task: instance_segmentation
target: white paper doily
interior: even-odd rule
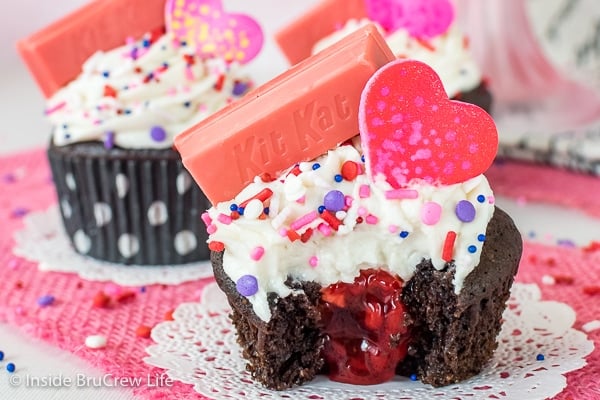
[[[566,385],[565,373],[583,367],[586,363],[584,357],[592,351],[594,346],[585,334],[572,328],[576,313],[567,304],[540,300],[541,292],[536,285],[514,284],[509,305],[504,315],[505,321],[499,340],[499,346],[489,366],[477,376],[462,383],[441,388],[436,388],[401,377],[385,384],[370,386],[357,386],[335,383],[323,376],[304,386],[282,392],[270,391],[253,382],[247,372],[236,341],[235,331],[228,317],[229,311],[225,297],[214,283],[204,289],[201,303],[186,303],[179,306],[173,314],[174,320],[158,324],[152,331],[152,338],[157,343],[145,349],[150,356],[145,358],[145,363],[165,369],[171,378],[193,385],[196,392],[213,399],[238,399],[242,393],[246,399],[361,399],[367,400],[396,399],[416,400],[438,398],[486,399],[491,398],[514,399],[544,399],[560,392]],[[538,353],[546,356],[544,361],[535,360]]]
[[[109,281],[124,286],[141,286],[155,284],[170,284],[175,285],[185,282],[212,276],[212,269],[209,261],[173,266],[126,266],[104,262],[80,255],[74,251],[68,238],[64,231],[57,206],[52,206],[45,211],[41,211],[29,213],[24,219],[24,228],[14,234],[16,244],[13,250],[14,254],[38,263],[38,268],[43,271],[49,271],[75,273],[84,279],[92,281]]]

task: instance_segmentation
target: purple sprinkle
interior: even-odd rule
[[[463,222],[470,222],[474,220],[476,212],[475,208],[472,203],[466,200],[460,200],[456,206],[455,213],[459,220]]]
[[[28,209],[21,207],[16,207],[12,212],[13,217],[22,217],[26,215],[29,211]]]
[[[17,180],[15,175],[11,173],[8,173],[4,175],[2,180],[6,183],[15,183],[16,181]]]
[[[332,190],[327,193],[324,197],[324,205],[327,210],[335,212],[339,211],[343,209],[345,205],[345,196],[341,191],[337,190]]]
[[[157,142],[161,142],[165,140],[167,136],[165,130],[160,126],[153,126],[150,131],[150,135],[153,140]]]
[[[115,133],[112,131],[107,131],[104,138],[104,145],[105,149],[112,149],[114,146],[114,137]]]
[[[244,82],[241,82],[239,81],[234,83],[234,88],[233,86],[232,94],[236,96],[240,96],[244,94],[248,89],[248,85]]]
[[[246,297],[251,296],[257,293],[258,289],[258,282],[255,276],[249,275],[242,275],[238,280],[236,284],[236,289],[241,295]]]
[[[40,297],[39,297],[37,301],[37,304],[41,307],[46,307],[53,304],[55,300],[55,297],[51,295],[44,295]]]
[[[557,245],[563,247],[573,248],[577,247],[575,243],[572,240],[568,239],[558,239],[557,241]]]

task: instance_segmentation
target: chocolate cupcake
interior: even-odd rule
[[[187,263],[209,258],[207,236],[199,216],[210,204],[183,167],[179,155],[172,147],[175,135],[246,93],[251,84],[249,79],[239,74],[237,65],[216,57],[208,58],[199,56],[195,49],[161,31],[149,33],[114,50],[96,53],[83,65],[81,74],[49,99],[46,114],[54,128],[48,154],[65,228],[77,252],[102,260],[124,264],[160,265]]]

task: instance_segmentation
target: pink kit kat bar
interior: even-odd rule
[[[266,173],[273,176],[297,162],[313,159],[347,139],[358,134],[358,107],[361,93],[366,83],[377,69],[395,59],[393,54],[373,24],[369,25],[348,36],[333,46],[293,67],[286,72],[178,136],[175,140],[175,146],[181,154],[184,164],[213,204],[231,199],[256,176]]]
[[[80,73],[83,62],[97,50],[108,50],[124,44],[127,37],[140,38],[144,33],[164,27],[165,0],[96,0],[64,17],[30,36],[21,40],[17,44],[18,51],[46,97],[50,96]]]
[[[365,18],[367,15],[365,0],[325,0],[285,28],[279,31],[275,36],[276,41],[291,65],[293,65],[305,59],[311,55],[312,49],[316,42],[344,26],[349,19],[356,19]]]

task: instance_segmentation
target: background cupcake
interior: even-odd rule
[[[49,98],[46,115],[54,127],[48,153],[66,231],[78,252],[98,259],[125,264],[177,264],[206,259],[209,254],[199,214],[210,205],[182,166],[179,155],[172,148],[173,139],[179,133],[247,92],[253,83],[239,72],[239,65],[255,56],[262,44],[262,34],[257,24],[248,17],[228,14],[216,2],[209,2],[202,10],[201,1],[177,2],[168,1],[164,4],[167,30],[163,28],[151,30],[139,38],[127,38],[124,45],[106,52],[98,51],[85,62],[79,75]],[[242,28],[228,29],[226,23],[241,22]]]

